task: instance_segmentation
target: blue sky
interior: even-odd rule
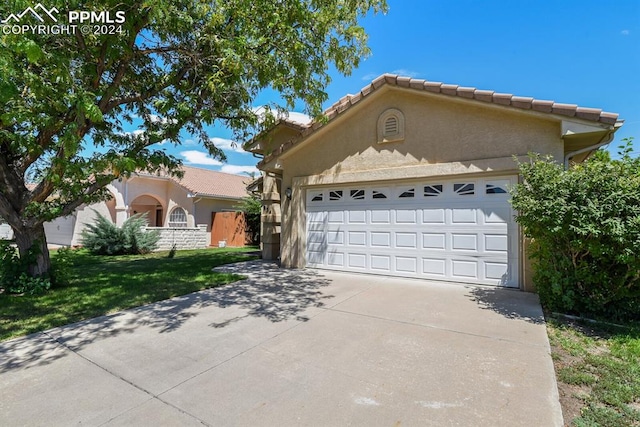
[[[464,0],[414,1],[390,0],[388,14],[367,16],[362,22],[368,34],[372,54],[348,78],[335,73],[328,89],[327,107],[346,94],[357,92],[377,76],[386,72],[435,81],[597,108],[618,113],[625,123],[609,147],[614,154],[622,138],[635,136],[634,152],[640,156],[640,0],[501,0]],[[231,132],[223,128],[209,128],[210,136],[218,139],[228,158],[226,164],[220,164],[207,156],[204,149],[186,135],[183,146],[165,148],[190,165],[235,173],[253,170],[258,159],[230,147]],[[275,99],[277,95],[267,91],[257,101],[257,105]]]

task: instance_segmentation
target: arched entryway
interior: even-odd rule
[[[164,211],[161,201],[150,195],[142,195],[137,197],[131,202],[129,211],[131,215],[142,213],[146,213],[146,217],[150,227],[163,227]]]

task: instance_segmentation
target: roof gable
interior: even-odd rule
[[[355,95],[350,94],[345,96],[324,111],[324,120],[315,120],[305,126],[282,119],[276,124],[272,130],[280,126],[295,126],[300,129],[298,136],[282,144],[260,162],[259,167],[276,158],[320,129],[328,125],[336,118],[352,108],[384,86],[402,88],[419,92],[426,92],[446,97],[453,97],[483,104],[491,104],[495,106],[516,110],[525,110],[557,116],[561,118],[573,118],[607,126],[614,126],[618,121],[618,113],[603,112],[601,109],[582,107],[572,104],[559,103],[552,101],[519,96],[487,90],[481,90],[471,87],[465,87],[390,74],[384,74],[374,80]]]

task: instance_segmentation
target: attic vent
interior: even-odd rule
[[[378,119],[378,128],[377,137],[378,143],[399,142],[403,141],[405,133],[404,126],[404,116],[400,110],[394,109],[388,109],[381,114]]]
[[[397,134],[398,132],[398,121],[397,117],[393,116],[388,118],[385,122],[384,129],[384,135],[387,136],[392,136]]]

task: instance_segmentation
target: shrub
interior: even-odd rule
[[[82,234],[82,238],[83,244],[91,253],[99,255],[111,255],[142,254],[147,253],[155,249],[160,235],[154,231],[145,231],[144,228],[147,224],[145,217],[146,214],[137,214],[132,216],[124,222],[121,228],[118,227],[98,212],[96,212],[97,216],[94,224],[88,224]]]
[[[32,277],[27,274],[28,268],[31,262],[36,258],[39,245],[34,245],[34,248],[23,258],[19,257],[17,249],[6,241],[0,241],[0,286],[5,292],[18,294],[25,293],[31,295],[44,292],[50,288],[50,280],[46,277]]]
[[[535,265],[533,278],[542,303],[550,310],[617,319],[640,318],[640,160],[630,158],[631,140],[622,149],[620,160],[611,160],[606,152],[599,152],[589,160],[566,171],[548,158],[531,155],[531,162],[520,164],[520,171],[525,181],[512,189],[512,205],[518,213],[515,220],[523,226],[524,234],[531,239],[530,255]]]
[[[237,205],[236,209],[244,213],[245,214],[246,228],[246,232],[249,236],[251,243],[256,245],[260,243],[260,233],[261,221],[262,205],[260,196],[256,194],[251,195],[246,197]]]

